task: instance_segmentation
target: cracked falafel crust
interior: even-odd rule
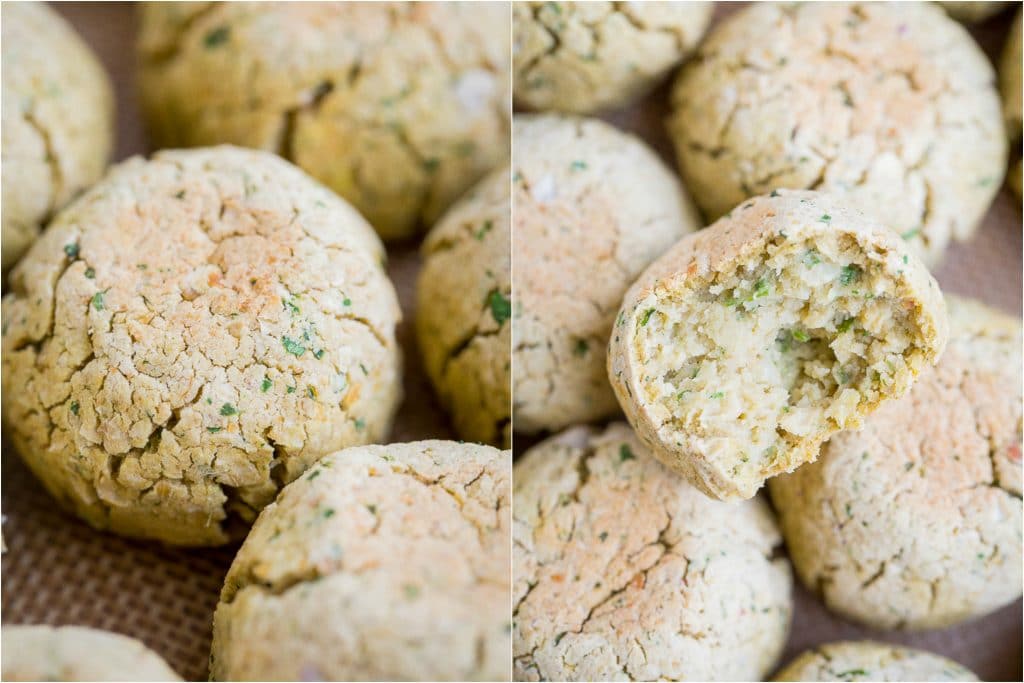
[[[517,2],[513,4],[513,58],[515,98],[517,104],[531,109],[586,113],[627,104],[648,90],[671,69],[691,53],[707,28],[712,14],[712,2]]]
[[[820,444],[836,431],[855,427],[883,401],[904,394],[920,371],[939,357],[947,339],[947,315],[937,283],[898,235],[831,196],[805,191],[778,191],[749,200],[707,229],[686,237],[650,266],[625,295],[609,344],[607,374],[627,417],[657,457],[711,497],[723,499],[751,498],[768,478],[816,459]]]
[[[139,45],[141,101],[151,134],[161,148],[229,143],[273,151],[295,163],[353,204],[387,240],[407,238],[433,223],[452,202],[508,154],[509,116],[509,11],[507,3],[437,2],[426,3],[342,2],[286,3],[156,3],[143,4]]]
[[[978,681],[977,677],[971,672],[952,660],[918,649],[871,641],[842,641],[819,646],[800,655],[778,673],[772,680],[782,681]]]
[[[510,494],[511,453],[489,447],[444,441],[424,441],[413,443],[357,447],[324,458],[263,511],[230,568],[215,615],[211,665],[211,680],[509,680]]]
[[[114,107],[112,87],[98,60],[71,27],[44,3],[5,3],[2,8],[2,144],[2,268],[5,273],[26,251],[52,213],[102,176],[113,144]]]
[[[266,152],[220,147],[197,150],[159,152],[150,161],[136,157],[114,167],[102,181],[57,215],[10,277],[11,291],[3,300],[3,411],[10,436],[25,462],[58,501],[96,528],[183,545],[213,545],[229,541],[229,519],[249,523],[280,489],[322,456],[349,445],[384,439],[400,396],[400,352],[394,336],[400,313],[395,292],[382,266],[384,253],[378,237],[354,209],[290,164]]]
[[[138,640],[116,633],[76,626],[53,627],[42,625],[26,626],[5,623],[0,633],[2,641],[2,680],[7,681],[181,681],[181,677],[172,670],[162,658]]]
[[[607,380],[604,356],[614,317],[623,293],[644,268],[681,237],[701,227],[695,208],[673,174],[643,142],[599,120],[553,115],[516,116],[513,170],[514,233],[513,258],[513,427],[521,434],[552,430],[613,415],[619,409]]]
[[[843,196],[902,235],[927,264],[936,264],[950,240],[966,240],[972,235],[1003,181],[1007,151],[993,67],[965,29],[931,3],[755,3],[737,12],[713,30],[692,61],[682,69],[674,88],[669,126],[685,182],[711,221],[748,198],[778,188],[818,190]]]
[[[830,609],[875,628],[940,628],[991,612],[1021,596],[1022,574],[1021,451],[1022,428],[1021,361],[1022,336],[1021,321],[972,301],[948,297],[951,339],[937,366],[924,372],[905,397],[881,407],[859,431],[836,434],[823,448],[818,461],[770,481],[769,486],[794,565],[804,584],[819,594]]]
[[[514,475],[513,562],[513,651],[515,680],[761,680],[775,664],[786,639],[792,610],[790,569],[787,559],[776,554],[782,541],[768,504],[760,499],[731,504],[711,500],[653,459],[625,423],[615,423],[603,430],[575,427],[532,448],[515,464]]]
[[[509,447],[511,438],[511,357],[510,169],[506,166],[493,172],[456,203],[428,235],[422,247],[423,265],[417,283],[417,307],[416,330],[425,368],[442,402],[448,410],[458,433],[465,440]]]

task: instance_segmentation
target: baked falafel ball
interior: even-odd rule
[[[450,413],[457,432],[465,440],[509,447],[511,438],[511,357],[510,170],[507,166],[493,172],[456,203],[430,232],[423,244],[423,265],[418,278],[416,331],[425,368],[442,402]]]
[[[1021,197],[1022,183],[1021,144],[1022,132],[1022,58],[1022,12],[1018,11],[1013,21],[1002,55],[1000,65],[1000,86],[1003,99],[1003,112],[1012,155],[1011,167],[1008,173],[1008,185]]]
[[[773,681],[978,681],[977,676],[952,660],[922,650],[885,643],[869,641],[843,641],[821,645],[801,654],[776,674]]]
[[[115,633],[78,626],[53,627],[44,625],[26,625],[4,624],[0,634],[2,642],[2,680],[7,681],[178,681],[182,680],[161,657],[136,639]]]
[[[682,239],[645,271],[625,296],[608,345],[608,370],[611,384],[631,424],[657,457],[707,494],[720,499],[750,498],[771,477],[816,459],[821,443],[837,431],[856,427],[885,400],[904,395],[919,372],[936,361],[946,344],[948,320],[938,285],[902,239],[876,221],[826,194],[784,190],[749,200],[705,230]]]
[[[348,445],[379,441],[387,435],[400,394],[400,353],[394,334],[400,315],[395,292],[382,266],[383,248],[375,233],[353,208],[293,166],[269,153],[226,147],[159,152],[150,161],[136,157],[114,167],[106,177],[57,215],[10,276],[11,291],[3,300],[3,412],[10,437],[26,463],[58,502],[96,528],[183,545],[213,545],[229,541],[230,521],[251,522],[258,511],[321,456]]]
[[[713,2],[687,2],[626,3],[614,2],[517,2],[513,4],[513,41],[514,97],[518,105],[540,111],[551,110],[584,114],[628,104],[643,94],[693,51],[711,20]]]
[[[112,85],[96,57],[74,30],[44,2],[5,3],[2,8],[2,160],[2,268],[5,273],[26,251],[51,215],[102,175],[113,146],[114,108]]]
[[[905,239],[929,266],[938,262],[949,241],[970,239],[1003,181],[1007,153],[994,72],[986,56],[963,27],[933,4],[917,2],[887,3],[752,3],[716,26],[691,62],[683,67],[674,87],[669,127],[685,182],[711,221],[747,199],[777,188],[809,189],[836,194],[876,216]]]
[[[514,126],[513,191],[513,427],[519,433],[532,433],[604,418],[619,410],[605,371],[605,348],[623,293],[644,268],[680,238],[701,226],[696,210],[675,176],[642,141],[599,120],[553,115],[517,116]]]
[[[948,297],[951,338],[939,363],[922,374],[906,396],[883,407],[866,419],[863,429],[837,434],[824,446],[818,460],[768,482],[793,564],[806,587],[819,593],[829,609],[875,628],[896,629],[941,628],[988,613],[1020,597],[1022,580],[1021,445],[1022,433],[1021,356],[1022,340],[1021,321],[972,301]]]
[[[778,554],[782,540],[769,506],[762,498],[733,504],[711,500],[653,459],[626,423],[615,423],[603,429],[576,426],[531,448],[515,465],[513,535],[513,651],[515,680],[696,680],[761,680],[774,666],[786,640],[792,611],[791,573],[788,561]]]
[[[429,3],[269,2],[181,3],[159,2],[142,5],[139,47],[141,103],[153,140],[161,148],[229,143],[273,151],[292,161],[354,205],[386,240],[408,237],[433,223],[448,205],[508,154],[509,11],[507,3],[433,2]]]
[[[511,453],[487,446],[441,441],[420,442],[356,447],[325,457],[300,479],[287,486],[276,501],[263,511],[231,566],[215,613],[210,680],[453,680],[509,681],[510,499]]]

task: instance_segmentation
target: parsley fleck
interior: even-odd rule
[[[586,170],[588,166],[585,161],[579,160],[574,160],[569,167],[573,171],[579,171]]]
[[[640,322],[641,326],[646,326],[656,309],[654,308],[648,308],[644,313],[642,317]]]
[[[91,303],[94,309],[98,311],[102,311],[105,307],[104,292],[100,291],[95,293],[91,299]]]
[[[316,478],[316,477],[320,475],[320,471],[319,469],[315,469],[307,476],[307,480],[312,480]]]
[[[70,409],[71,411],[74,415],[78,415],[80,406],[78,401],[72,401],[70,405]]]
[[[599,534],[599,538],[601,542],[603,542],[607,539],[608,535],[608,531],[603,531]]]
[[[229,39],[230,33],[230,29],[225,26],[221,26],[209,31],[204,38],[204,44],[206,48],[212,48],[220,45],[224,43]]]
[[[70,243],[65,245],[64,245],[63,249],[66,255],[73,260],[78,258],[79,254],[79,245],[76,243]]]
[[[807,342],[809,339],[809,335],[805,331],[798,329],[794,329],[792,332],[792,336],[796,341],[801,342]]]
[[[181,190],[174,195],[176,199],[181,200],[185,197],[185,190]]]
[[[328,518],[332,517],[335,513],[335,510],[332,508],[327,508],[323,511],[322,515],[324,518]]]
[[[477,241],[482,241],[485,235],[492,230],[493,226],[493,221],[489,220],[486,220],[481,227],[481,228],[474,233],[474,236]]]
[[[709,395],[709,398],[716,399],[724,397],[724,392],[722,391],[718,391]]]
[[[867,672],[862,669],[852,669],[837,674],[837,677],[842,678],[857,676],[867,676]]]
[[[354,421],[355,427],[359,432],[365,429],[365,422],[362,418],[358,418]]]
[[[287,352],[297,357],[301,357],[306,350],[304,346],[286,336],[284,336],[282,342],[284,347]]]
[[[301,312],[299,307],[294,303],[294,296],[291,296],[289,299],[281,298],[282,304],[285,309],[290,309],[292,316]]]
[[[90,267],[89,267],[84,271],[84,276],[88,279],[94,279],[95,277],[95,272],[94,268]]]
[[[821,222],[830,223],[832,217],[828,214],[823,214],[819,219]]]
[[[848,317],[841,322],[837,326],[837,331],[841,333],[848,332],[846,331],[850,330],[856,319],[852,317]]]
[[[222,427],[217,426],[215,427],[207,427],[207,431],[210,433],[216,433],[222,431]]]
[[[862,271],[859,265],[854,264],[850,264],[842,267],[840,277],[840,281],[842,285],[847,286],[859,279]]]
[[[631,450],[630,445],[623,443],[625,444],[621,444],[619,454],[620,458],[620,462],[624,462],[628,460],[634,460],[635,456]]]
[[[322,358],[325,352],[324,349],[320,349],[316,351],[315,351],[313,355],[318,360]]]
[[[407,599],[412,600],[416,599],[419,595],[420,591],[419,587],[412,584],[404,584],[403,589],[404,593]]]
[[[494,290],[488,296],[487,301],[494,319],[500,326],[511,317],[511,302],[501,294],[501,292]]]
[[[770,194],[769,196],[774,198],[780,196],[780,194],[777,190],[773,189]]]
[[[307,385],[307,393],[310,398],[316,400],[317,394],[316,388],[312,385]]]
[[[261,384],[261,392],[266,393],[270,389],[272,385],[272,381],[265,377],[264,378]]]
[[[230,416],[238,414],[237,410],[232,404],[228,403],[224,403],[220,409],[220,415],[225,416]]]
[[[901,238],[905,240],[909,240],[911,239],[920,233],[920,228],[915,228],[901,233]]]
[[[290,394],[295,392],[297,387],[293,386],[288,386],[286,389],[286,393]]]
[[[802,261],[806,267],[810,268],[821,263],[821,260],[817,251],[813,249],[807,251],[802,258]]]
[[[753,292],[752,297],[754,299],[763,298],[769,294],[769,285],[765,280],[761,279],[756,282]]]
[[[588,342],[584,339],[578,339],[576,342],[573,353],[579,357],[585,356],[587,354],[589,347]]]
[[[343,301],[343,305],[347,307],[352,305],[352,302],[350,298],[346,297],[345,297]]]

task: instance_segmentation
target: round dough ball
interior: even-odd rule
[[[27,626],[4,624],[0,636],[2,643],[2,680],[10,681],[182,681],[181,677],[173,671],[161,657],[136,639],[110,632],[77,626],[54,627],[42,625]]]
[[[792,609],[790,567],[779,554],[781,539],[769,506],[761,499],[731,504],[712,501],[652,459],[626,424],[616,422],[602,431],[585,427],[573,428],[534,447],[516,463],[513,532],[513,651],[515,680],[760,680],[774,666],[786,640]]]
[[[786,190],[750,200],[702,232],[686,237],[650,266],[625,295],[609,346],[608,370],[612,385],[627,417],[657,457],[711,497],[723,499],[750,498],[768,478],[816,459],[820,444],[837,431],[855,427],[884,401],[904,394],[919,371],[939,358],[947,338],[946,312],[936,281],[893,232],[828,195]]]
[[[517,117],[515,125],[513,282],[514,429],[523,433],[551,430],[612,415],[619,410],[605,372],[605,350],[617,307],[626,289],[646,266],[684,235],[701,227],[696,210],[675,176],[643,142],[598,120],[546,115]]]
[[[26,251],[50,215],[101,176],[109,158],[113,142],[114,103],[111,84],[96,57],[71,27],[44,3],[5,3],[2,12],[2,142],[2,268],[5,273]]]
[[[293,166],[268,153],[221,147],[157,153],[150,161],[135,157],[113,168],[105,178],[60,213],[11,274],[11,291],[3,302],[3,410],[11,438],[27,464],[56,499],[96,528],[178,544],[209,545],[229,541],[229,521],[250,522],[283,486],[324,455],[349,445],[380,441],[387,434],[400,394],[400,353],[394,335],[400,315],[395,292],[382,267],[383,249],[376,235],[355,210]]]
[[[628,3],[596,2],[516,2],[513,6],[513,57],[515,100],[518,105],[533,109],[585,113],[628,104],[643,94],[693,51],[711,20],[713,2],[688,2]]]
[[[992,66],[965,29],[932,4],[920,3],[755,3],[738,12],[714,29],[698,52],[698,57],[682,70],[675,86],[669,125],[685,181],[704,210],[716,219],[750,196],[765,194],[775,188],[812,189],[841,195],[898,232],[929,265],[937,262],[950,240],[965,240],[972,235],[1001,184],[1005,170],[1006,148]]]
[[[977,676],[952,660],[924,651],[896,645],[870,641],[847,641],[821,645],[800,655],[775,676],[774,681],[978,681]]]
[[[509,680],[510,500],[511,453],[489,447],[442,441],[421,442],[352,448],[325,458],[306,475],[284,489],[278,499],[263,511],[230,568],[215,614],[211,666],[211,680]]]
[[[946,11],[949,16],[960,22],[970,24],[979,23],[999,13],[1014,3],[996,1],[992,2],[979,0],[968,1],[941,1],[937,3]]]
[[[1022,167],[1020,155],[1020,148],[1022,133],[1022,59],[1022,14],[1019,10],[1014,19],[1004,48],[1000,65],[1000,83],[1003,100],[1003,112],[1011,147],[1016,158],[1008,175],[1009,186],[1021,197],[1022,177]]]
[[[145,3],[141,15],[141,103],[155,144],[166,148],[226,142],[273,151],[297,164],[353,204],[386,240],[404,238],[433,223],[448,205],[509,153],[509,8],[502,3],[187,3]]]
[[[457,433],[465,440],[509,447],[511,434],[510,415],[511,274],[510,253],[510,170],[507,166],[493,172],[459,201],[431,231],[422,246],[423,264],[417,287],[417,335],[426,371],[442,401],[451,414]]]
[[[828,608],[875,628],[938,628],[983,615],[1022,596],[1021,435],[1022,322],[973,302],[949,298],[951,339],[938,365],[922,375],[903,399],[885,405],[869,418],[860,432],[842,432],[825,445],[818,461],[769,482],[793,562],[804,584],[820,593]]]

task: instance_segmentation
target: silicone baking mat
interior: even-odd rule
[[[235,549],[181,550],[100,534],[55,509],[54,503],[7,446],[3,447],[1,508],[7,519],[2,527],[8,550],[2,557],[2,623],[82,624],[111,630],[137,637],[163,656],[184,678],[206,680],[212,610]],[[842,638],[872,638],[916,645],[955,658],[987,680],[1021,680],[1022,626],[1020,601],[988,617],[949,629],[918,634],[888,634],[869,631],[832,617],[816,599],[798,588],[796,614],[785,658],[817,643]],[[1012,313],[1021,311],[1021,216],[1017,200],[1005,190],[999,197],[976,238],[970,244],[953,248],[938,275],[944,289],[977,297]],[[130,3],[62,3],[56,7],[97,51],[112,76],[117,91],[119,129],[116,160],[146,151],[134,93],[133,49],[135,18]],[[389,271],[397,287],[405,316],[399,335],[405,352],[405,399],[392,435],[393,441],[452,436],[420,367],[412,335],[414,281],[418,267],[417,244],[391,248]],[[662,128],[667,91],[663,87],[635,107],[608,117],[618,125],[638,132],[669,159],[669,147]],[[976,29],[975,34],[991,55],[999,51],[1011,13],[1005,13]]]

